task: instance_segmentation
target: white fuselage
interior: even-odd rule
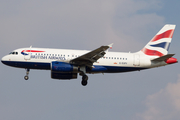
[[[58,49],[38,48],[22,48],[20,49],[14,50],[12,53],[2,58],[2,63],[4,60],[4,63],[10,66],[23,68],[36,69],[51,69],[50,65],[52,61],[59,61],[68,63],[71,60],[76,58],[89,52],[90,51],[84,50],[76,50]],[[154,63],[150,60],[157,57],[150,57],[140,52],[134,53],[111,52],[106,52],[106,54],[101,58],[94,63],[93,66],[104,66],[108,68],[108,70],[102,72],[125,72],[138,70],[167,65],[167,63],[163,61],[163,62]],[[102,71],[97,71],[97,73],[101,72]],[[16,54],[11,54],[14,52]]]

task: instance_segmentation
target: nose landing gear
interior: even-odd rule
[[[24,79],[27,80],[29,79],[29,75],[28,77],[30,69],[26,69],[26,76],[24,76]]]

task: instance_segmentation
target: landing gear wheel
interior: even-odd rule
[[[27,68],[26,71],[26,76],[24,76],[24,79],[27,80],[30,78],[28,77],[30,69]]]
[[[82,80],[88,81],[86,80],[88,80],[88,76],[87,75],[83,75]]]
[[[24,79],[27,80],[30,78],[27,76],[25,76]]]
[[[84,86],[86,86],[88,82],[86,80],[82,80],[81,84]]]
[[[88,82],[88,76],[87,75],[83,75],[81,84],[84,86],[86,86]]]

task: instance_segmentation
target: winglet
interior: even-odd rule
[[[112,43],[107,46],[111,49],[112,49],[112,47],[113,43]]]

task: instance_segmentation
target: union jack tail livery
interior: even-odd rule
[[[156,56],[160,57],[168,54],[168,52],[172,38],[175,28],[175,25],[170,25],[168,24],[164,26],[151,40],[141,51],[145,54],[149,56]]]

